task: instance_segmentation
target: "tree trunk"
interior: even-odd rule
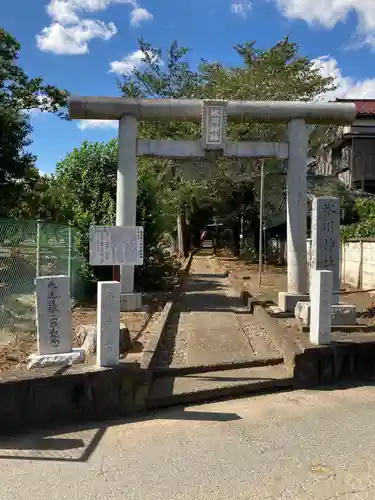
[[[234,256],[239,258],[240,256],[240,228],[239,224],[233,224],[232,228],[233,248],[233,252]]]

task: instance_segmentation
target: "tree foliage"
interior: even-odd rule
[[[359,198],[355,201],[353,213],[354,222],[348,225],[343,226],[341,234],[344,242],[350,239],[357,239],[369,237],[375,237],[375,200],[371,198]]]
[[[18,64],[20,45],[13,36],[8,33],[4,29],[0,28],[0,108],[11,109],[15,111],[25,111],[33,109],[39,109],[43,111],[51,112],[59,116],[66,117],[66,115],[60,110],[66,106],[68,91],[57,89],[54,85],[45,84],[41,77],[30,78]]]
[[[116,217],[116,202],[117,140],[113,139],[108,143],[92,143],[85,141],[80,148],[76,148],[70,153],[57,165],[56,172],[51,182],[51,189],[55,194],[59,204],[59,220],[63,222],[70,221],[76,229],[76,248],[87,264],[89,255],[89,225],[114,225]],[[152,287],[156,281],[159,286],[161,280],[174,272],[173,262],[167,259],[166,249],[161,243],[166,232],[172,230],[172,219],[171,215],[174,209],[169,200],[164,198],[163,194],[154,172],[140,160],[138,173],[137,224],[144,226],[145,244],[144,265],[140,268],[136,268],[136,282],[139,287]],[[82,270],[85,278],[92,282],[97,278],[104,279],[111,279],[111,268],[92,268],[87,265]]]
[[[66,104],[68,92],[59,90],[54,86],[45,84],[41,78],[29,78],[24,71],[18,64],[20,45],[10,34],[0,28],[0,216],[34,215],[27,210],[32,198],[31,193],[36,194],[36,184],[41,180],[35,165],[35,157],[26,150],[31,143],[31,135],[32,129],[27,111],[34,109],[51,112],[62,117],[66,116],[61,110]],[[25,212],[21,211],[21,207],[25,208]]]

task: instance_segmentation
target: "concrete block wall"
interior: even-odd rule
[[[360,240],[352,240],[342,245],[341,250],[340,261],[341,282],[355,288],[370,289],[375,288],[375,238],[364,238]],[[311,240],[307,240],[307,255],[309,264],[311,257]]]

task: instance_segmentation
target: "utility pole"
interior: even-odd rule
[[[262,158],[260,161],[261,174],[260,195],[259,221],[259,255],[258,278],[258,284],[260,285],[262,280],[263,264],[263,230],[264,208],[264,161]]]
[[[242,203],[241,208],[240,229],[240,251],[241,255],[243,254],[244,246],[244,206]]]

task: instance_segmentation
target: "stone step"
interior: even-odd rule
[[[285,365],[278,365],[207,372],[198,374],[157,378],[152,385],[148,397],[148,409],[207,401],[227,397],[235,397],[268,390],[274,390],[292,388],[293,380]]]
[[[210,372],[226,371],[239,369],[259,367],[272,366],[283,364],[283,356],[272,356],[274,357],[262,358],[254,358],[248,361],[230,362],[215,364],[181,366],[160,366],[155,369],[154,374],[156,378],[189,375]]]

